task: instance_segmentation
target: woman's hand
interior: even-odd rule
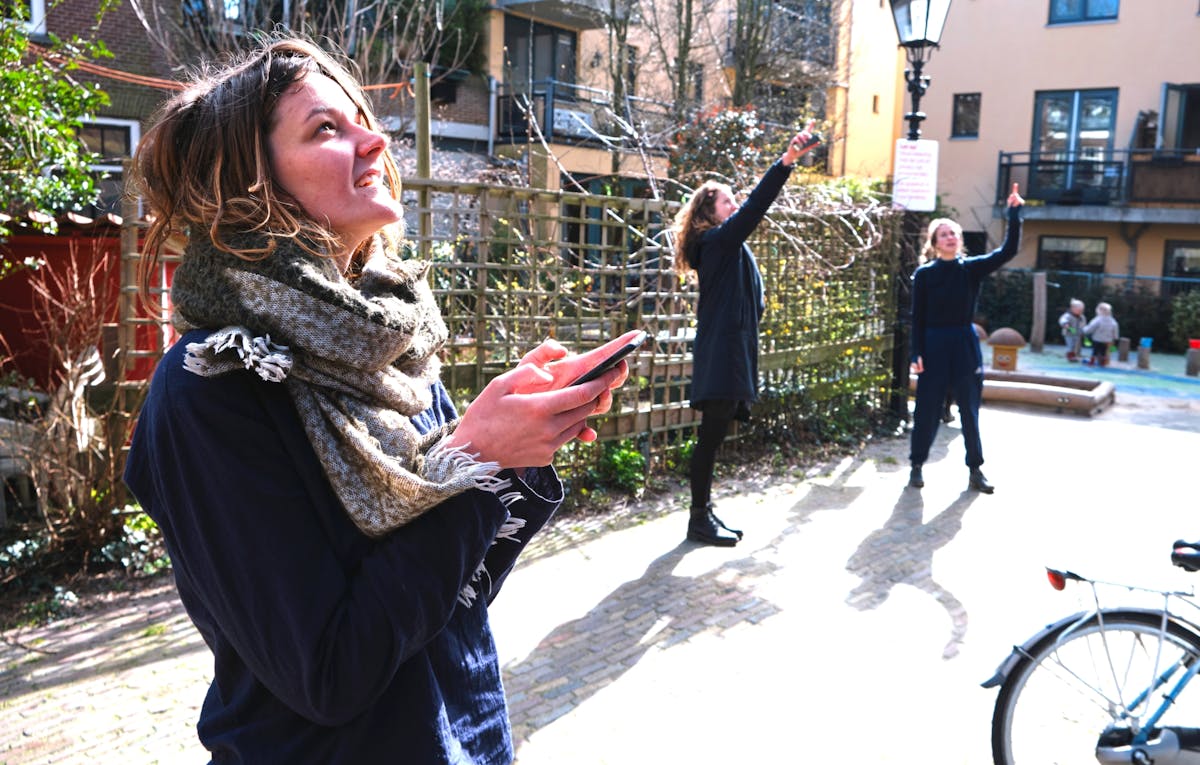
[[[815,148],[817,143],[804,147],[814,135],[815,120],[809,120],[804,130],[796,134],[789,143],[787,148],[781,158],[782,163],[788,166],[792,166],[799,157]]]
[[[918,356],[917,359],[910,364],[910,374],[919,374],[923,373],[923,361],[922,357]]]
[[[518,366],[494,379],[468,407],[446,445],[463,447],[482,461],[494,461],[503,468],[536,467],[550,464],[556,451],[575,437],[586,442],[594,441],[598,434],[585,423],[588,417],[608,411],[612,404],[612,390],[624,383],[629,373],[625,360],[594,381],[573,386],[569,385],[635,336],[635,330],[583,354],[571,355],[556,340],[548,339],[524,356]]]
[[[1012,190],[1007,200],[1007,206],[1010,207],[1022,206],[1024,203],[1024,199],[1018,194],[1019,184],[1015,182],[1012,185]]]

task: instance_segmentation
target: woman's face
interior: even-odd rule
[[[353,251],[364,241],[385,226],[401,219],[404,210],[385,185],[383,158],[388,142],[385,136],[363,126],[358,109],[337,83],[325,76],[313,72],[294,84],[280,97],[267,138],[272,176],[275,183],[301,206],[307,215],[339,236],[347,248],[337,258],[344,271]]]
[[[714,193],[713,207],[714,211],[714,217],[718,223],[723,223],[739,209],[739,205],[733,196],[723,189],[717,188]]]
[[[942,224],[935,230],[933,241],[933,248],[941,258],[955,258],[960,250],[960,241],[957,231],[951,226],[947,224]]]

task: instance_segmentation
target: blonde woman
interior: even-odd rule
[[[985,255],[967,256],[963,251],[962,227],[956,222],[942,217],[930,222],[923,257],[926,261],[913,275],[912,309],[911,371],[918,379],[911,442],[909,487],[924,487],[923,467],[936,434],[946,395],[950,391],[958,405],[966,451],[966,463],[969,470],[968,489],[990,494],[995,490],[980,469],[984,461],[978,426],[978,416],[983,386],[983,362],[979,339],[972,322],[982,280],[1011,260],[1018,253],[1021,231],[1020,212],[1024,202],[1015,183],[1008,198],[1008,226],[1005,241],[999,249]]]

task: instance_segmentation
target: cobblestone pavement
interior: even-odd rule
[[[976,764],[989,761],[988,728],[995,693],[978,687],[1011,648],[1048,621],[1076,609],[1073,598],[1045,587],[1042,566],[1053,563],[1093,576],[1183,587],[1193,582],[1166,562],[1172,539],[1200,536],[1193,479],[1200,450],[1200,401],[1122,398],[1117,406],[1095,418],[989,405],[980,417],[989,478],[999,487],[991,497],[968,492],[958,424],[943,427],[926,470],[926,489],[907,489],[906,439],[882,439],[857,455],[817,469],[720,485],[719,509],[726,522],[746,530],[746,539],[732,550],[684,543],[682,499],[631,506],[617,527],[596,528],[578,521],[558,525],[513,575],[492,609],[518,745],[518,765],[789,762]],[[0,763],[207,763],[193,730],[212,661],[167,584],[105,609],[40,628],[10,631],[0,647]]]

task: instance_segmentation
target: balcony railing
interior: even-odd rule
[[[1102,205],[1106,206],[1200,204],[1200,150],[1122,150],[1102,152],[1061,153],[1000,152],[995,204],[1003,204],[1014,181],[1020,183],[1023,196],[1028,200],[1060,205]]]
[[[667,104],[638,97],[630,97],[634,134],[624,128],[629,122],[625,114],[614,114],[611,92],[556,80],[543,80],[519,87],[507,83],[500,85],[498,100],[497,138],[504,140],[522,139],[531,134],[534,123],[547,140],[591,143],[602,146],[610,142],[627,148],[637,145],[653,149],[665,148],[674,124]]]

